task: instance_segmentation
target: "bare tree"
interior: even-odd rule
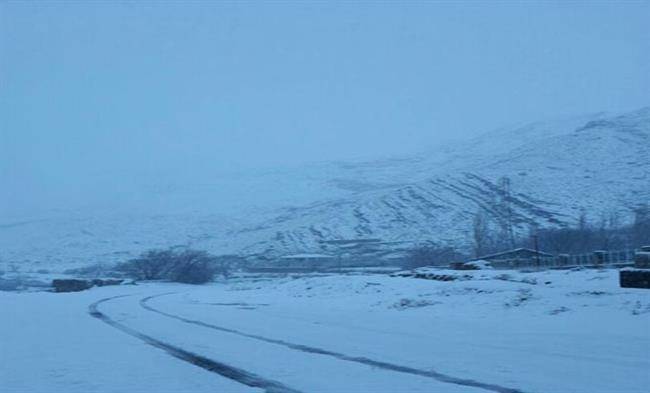
[[[644,210],[639,211],[635,213],[634,225],[622,226],[620,215],[615,212],[603,214],[598,222],[594,224],[589,222],[585,213],[581,214],[575,227],[553,228],[539,229],[537,232],[540,249],[557,254],[562,253],[574,254],[587,253],[596,250],[616,250],[640,246],[645,235],[645,241],[650,241],[650,214],[645,218]]]
[[[631,228],[631,241],[635,247],[650,245],[650,206],[647,204],[643,204],[634,209],[634,219]]]
[[[218,258],[204,251],[188,249],[168,249],[164,250],[151,250],[144,253],[139,257],[118,265],[116,269],[136,279],[147,280],[153,280],[160,279],[186,283],[197,284],[208,282],[212,280],[217,273],[227,275],[227,265],[220,262]]]
[[[118,265],[116,269],[134,278],[142,280],[156,280],[166,278],[169,273],[174,266],[176,256],[171,248],[166,250],[150,250],[145,252],[140,256],[129,261]]]
[[[585,230],[588,229],[589,225],[589,224],[586,212],[583,210],[582,209],[578,219],[578,223],[577,228],[581,230]]]
[[[500,212],[501,242],[509,248],[514,248],[515,244],[514,225],[514,216],[512,207],[511,184],[511,178],[504,176],[499,179],[499,188],[500,198],[498,208]]]
[[[491,247],[491,240],[488,216],[484,209],[480,208],[473,217],[472,226],[472,233],[474,253],[477,258],[485,254]]]
[[[620,221],[620,217],[617,212],[612,211],[612,212],[602,214],[598,227],[594,232],[594,244],[597,249],[604,250],[612,250],[624,248],[628,242],[624,233],[621,229]]]

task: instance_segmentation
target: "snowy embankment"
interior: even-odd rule
[[[437,271],[460,278],[449,282],[379,275],[307,276],[280,278],[249,278],[201,287],[161,284],[99,288],[76,294],[29,293],[0,293],[0,304],[5,322],[0,327],[0,390],[13,392],[22,391],[108,392],[113,391],[268,391],[457,392],[644,392],[650,382],[650,291],[619,288],[615,269],[526,273],[495,271]],[[98,313],[133,332],[218,363],[223,368],[209,372],[159,346],[115,328],[90,315],[87,308],[96,301],[126,294],[97,304]]]

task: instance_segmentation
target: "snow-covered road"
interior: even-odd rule
[[[617,288],[614,271],[513,273],[504,278],[503,272],[474,273],[471,279],[447,282],[380,276],[341,276],[247,279],[199,287],[163,283],[99,288],[77,294],[29,293],[0,293],[0,305],[5,321],[0,327],[0,389],[11,392],[104,392],[127,391],[150,392],[241,392],[245,391],[356,392],[644,392],[650,381],[650,298],[647,291]]]
[[[503,393],[515,393],[516,389],[445,375],[432,370],[423,370],[363,357],[357,357],[331,351],[327,349],[312,347],[247,333],[161,311],[148,305],[147,301],[160,296],[143,297],[138,303],[135,298],[124,296],[104,299],[90,306],[91,314],[102,319],[111,325],[154,346],[161,348],[176,357],[247,385],[255,387],[261,387],[270,392],[290,392],[297,391],[275,381],[260,377],[262,373],[287,380],[300,391],[319,391],[328,392],[353,391],[393,392],[398,391],[423,392],[438,391],[457,392],[491,391]],[[116,322],[104,313],[97,310],[97,303],[104,303],[103,307],[124,318],[123,324]],[[204,346],[206,342],[215,343],[209,347]],[[135,307],[136,302],[142,309]],[[159,321],[161,315],[166,318]],[[180,336],[178,330],[184,330]],[[221,359],[216,362],[210,359]],[[159,314],[153,316],[149,312]]]
[[[176,358],[214,373],[225,377],[250,387],[260,388],[269,393],[297,393],[299,392],[275,381],[266,379],[251,373],[205,357],[188,351],[142,333],[116,321],[99,310],[98,306],[103,303],[125,297],[130,295],[121,295],[102,299],[88,306],[90,315],[123,332],[131,336],[141,340],[152,346],[163,350],[170,355]]]

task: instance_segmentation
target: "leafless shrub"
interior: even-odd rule
[[[228,268],[224,263],[220,262],[219,258],[204,251],[188,249],[167,249],[165,250],[151,250],[144,253],[139,257],[118,265],[116,269],[135,279],[144,280],[168,280],[176,282],[195,284],[200,284],[212,281],[217,273],[226,275]]]
[[[122,274],[119,272],[114,271],[114,266],[100,263],[101,264],[94,264],[82,267],[64,270],[64,274],[90,278],[105,277],[120,277]]]
[[[217,258],[204,251],[190,250],[185,250],[177,255],[173,262],[173,267],[170,271],[169,277],[170,281],[193,284],[202,284],[213,280],[218,270]]]

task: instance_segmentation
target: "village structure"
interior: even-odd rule
[[[247,267],[247,272],[270,273],[341,272],[352,269],[376,269],[399,270],[408,265],[411,249],[417,243],[406,241],[385,241],[375,238],[362,238],[360,239],[342,239],[321,241],[318,252],[304,252],[282,255],[276,258],[264,259]],[[563,254],[555,255],[544,251],[527,248],[517,248],[481,256],[468,261],[450,260],[445,266],[454,269],[472,269],[479,262],[484,266],[500,269],[593,267],[605,266],[627,268],[635,268],[634,272],[623,270],[621,274],[621,286],[650,287],[650,251],[650,247],[644,247],[640,250],[631,250],[609,251],[596,250],[591,253],[575,255]]]

